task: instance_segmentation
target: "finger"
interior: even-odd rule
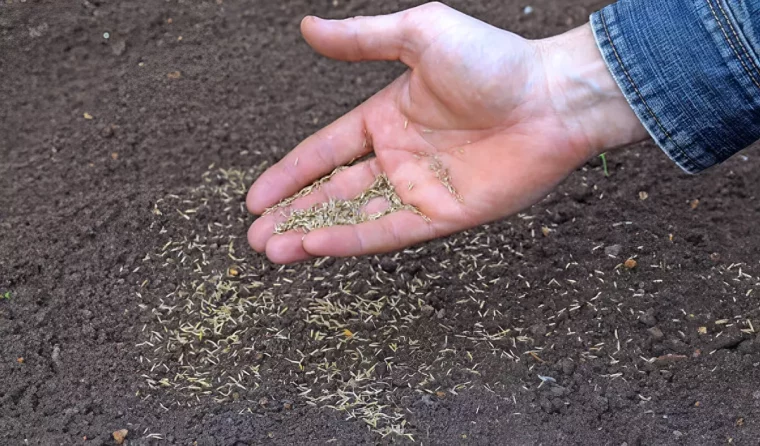
[[[406,63],[411,59],[409,40],[404,24],[404,16],[408,12],[399,12],[394,14],[368,17],[357,17],[341,20],[325,20],[315,17],[306,17],[301,24],[302,34],[311,47],[324,56],[346,61],[387,60],[401,60]]]
[[[371,137],[365,133],[364,114],[369,103],[366,102],[328,126],[306,139],[280,161],[261,175],[249,190],[246,201],[249,212],[260,215],[267,209],[285,198],[293,195],[308,185],[335,169],[371,152]]]
[[[272,238],[267,245],[266,250],[266,254],[270,261],[279,264],[287,264],[301,262],[309,259],[313,256],[306,252],[302,244],[304,233],[290,232]]]
[[[355,225],[337,226],[316,230],[306,235],[302,241],[305,252],[313,256],[320,256],[343,257],[382,253],[396,251],[433,238],[437,235],[433,226],[421,216],[411,211],[400,211],[388,215],[376,220]]]
[[[316,188],[309,194],[294,201],[291,205],[258,218],[252,225],[248,233],[248,241],[252,248],[260,253],[268,249],[267,245],[270,239],[276,237],[275,232],[277,225],[286,221],[293,210],[306,209],[330,200],[345,200],[355,198],[371,186],[380,171],[377,160],[374,158],[363,162],[337,173],[327,182]]]
[[[430,40],[444,27],[448,25],[446,21],[456,15],[456,11],[438,2],[433,2],[393,14],[368,17],[357,17],[341,20],[325,20],[310,16],[302,21],[301,29],[305,39],[320,54],[339,60],[351,61],[374,60],[399,60],[412,68]]]

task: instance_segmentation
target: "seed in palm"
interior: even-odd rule
[[[417,208],[411,205],[404,204],[385,173],[378,175],[371,187],[355,198],[346,200],[330,200],[311,207],[307,209],[299,209],[291,212],[286,221],[275,226],[274,234],[281,234],[293,230],[299,230],[307,232],[322,228],[340,225],[352,225],[374,220],[398,211],[408,210],[426,218]],[[306,195],[323,184],[333,176],[335,172],[309,186],[294,196],[277,205],[273,209],[281,208],[292,203],[294,199]],[[371,201],[378,198],[383,199],[387,202],[387,206],[384,210],[373,213],[368,213],[365,208]]]

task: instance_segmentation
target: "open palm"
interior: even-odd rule
[[[247,202],[250,212],[258,214],[338,167],[374,151],[374,157],[341,171],[319,189],[293,202],[290,209],[303,209],[331,199],[351,199],[367,189],[379,174],[385,172],[403,202],[417,207],[429,221],[410,211],[400,211],[366,223],[318,229],[307,234],[295,231],[274,236],[274,227],[286,218],[287,211],[262,216],[253,223],[248,236],[251,246],[277,263],[289,263],[315,256],[349,256],[392,251],[482,224],[516,213],[543,198],[554,187],[593,154],[583,133],[572,132],[556,111],[539,45],[491,26],[437,3],[390,15],[330,21],[307,17],[301,27],[307,42],[323,55],[342,60],[401,60],[410,70],[363,104],[309,138],[261,176],[249,191]]]

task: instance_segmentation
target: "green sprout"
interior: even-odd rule
[[[604,174],[607,177],[611,176],[610,175],[608,169],[608,167],[606,157],[606,152],[599,155],[602,161]]]
[[[10,300],[11,296],[11,292],[9,291],[4,292],[6,293],[0,294],[0,298],[8,300]]]

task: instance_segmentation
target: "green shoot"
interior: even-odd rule
[[[611,176],[610,175],[608,169],[608,167],[606,157],[606,152],[599,155],[602,161],[604,174],[607,177]]]
[[[11,296],[11,292],[9,291],[4,292],[6,293],[0,294],[0,298],[8,300],[10,300]]]

